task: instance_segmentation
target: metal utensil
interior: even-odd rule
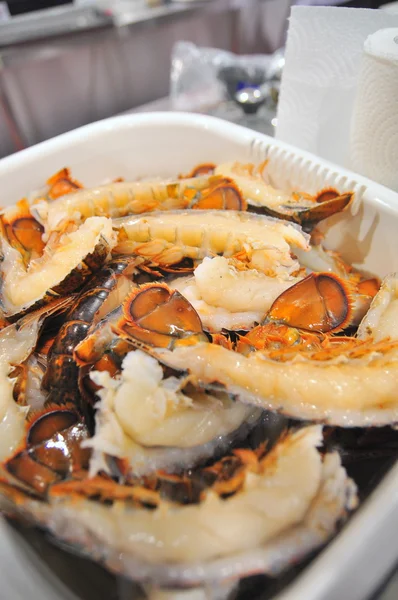
[[[238,91],[235,95],[235,100],[238,105],[242,108],[245,114],[253,114],[257,113],[258,109],[265,103],[269,94],[269,90],[268,86],[262,86],[260,87],[246,87]]]

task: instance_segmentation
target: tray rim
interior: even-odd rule
[[[322,158],[298,147],[265,134],[259,133],[246,127],[226,121],[216,117],[196,113],[155,111],[155,112],[125,114],[103,119],[77,128],[31,146],[0,159],[0,177],[9,170],[14,170],[22,166],[24,162],[49,155],[52,151],[61,149],[72,145],[83,137],[87,140],[90,138],[99,137],[104,133],[126,128],[146,128],[150,126],[155,127],[186,126],[196,129],[210,130],[227,139],[242,143],[254,144],[261,142],[295,153],[298,157],[318,164],[320,168],[332,169],[342,175],[356,180],[360,186],[364,184],[371,194],[380,197],[386,205],[398,206],[398,193],[357,173],[342,166]]]

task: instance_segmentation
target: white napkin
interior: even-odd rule
[[[398,28],[381,29],[368,37],[364,45],[364,50],[351,123],[351,132],[349,166],[354,170],[398,192]]]
[[[387,27],[398,27],[398,15],[393,15],[381,10],[331,7],[298,7],[292,7],[285,55],[286,61],[282,79],[277,118],[276,137],[344,166],[348,166],[348,161],[351,117],[357,86],[364,43],[368,35]]]

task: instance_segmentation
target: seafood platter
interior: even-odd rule
[[[35,532],[70,552],[123,580],[135,582],[150,598],[156,591],[176,598],[194,591],[201,598],[362,599],[398,558],[398,471],[394,464],[397,456],[398,386],[398,194],[304,152],[238,126],[204,116],[158,113],[113,118],[64,135],[0,161],[1,200],[0,459],[0,505],[5,519],[21,532]]]

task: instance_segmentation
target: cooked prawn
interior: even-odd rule
[[[1,265],[2,281],[1,290],[3,307],[6,316],[14,315],[32,307],[37,303],[47,301],[60,293],[72,291],[81,285],[86,277],[102,265],[116,241],[111,220],[97,217],[93,217],[81,225],[76,231],[63,233],[54,248],[50,241],[46,246],[41,257],[31,261],[26,268],[20,254],[3,237],[2,242],[3,261]]]
[[[354,196],[352,192],[341,194],[335,189],[326,189],[313,196],[300,192],[292,192],[276,189],[271,183],[269,175],[263,172],[268,160],[257,167],[251,164],[242,164],[238,162],[221,164],[216,167],[214,174],[230,178],[239,188],[248,202],[249,210],[299,223],[306,229],[310,229],[318,222],[338,212],[345,210],[352,204]]]
[[[0,332],[0,460],[4,460],[19,444],[25,428],[25,418],[30,406],[20,406],[14,401],[13,392],[15,381],[12,375],[15,366],[20,364],[27,359],[36,345],[39,333],[45,319],[52,314],[64,310],[71,304],[72,298],[68,298],[59,300],[40,310],[28,315],[16,323],[8,326]]]
[[[192,208],[245,210],[246,204],[239,191],[230,180],[220,177],[211,176],[166,182],[118,182],[100,186],[96,188],[80,190],[74,193],[68,194],[50,202],[44,200],[35,202],[31,209],[34,216],[45,226],[46,232],[55,231],[64,220],[74,220],[78,223],[90,217],[97,216],[102,216],[114,218],[132,214],[138,214],[158,210],[183,209]]]
[[[235,578],[252,573],[278,574],[291,563],[326,541],[334,532],[337,524],[356,504],[356,489],[341,466],[338,454],[327,454],[324,459],[317,449],[322,439],[322,427],[312,426],[290,433],[279,441],[268,454],[259,459],[248,450],[237,450],[235,455],[243,461],[244,469],[240,471],[236,484],[216,479],[214,486],[203,491],[199,503],[184,505],[161,499],[156,492],[139,486],[119,486],[115,483],[98,477],[87,481],[73,481],[52,485],[48,504],[27,498],[22,509],[47,526],[60,539],[87,547],[113,569],[136,579],[152,580],[161,584],[197,585],[204,582]],[[111,506],[101,503],[113,495],[122,499],[131,498],[132,502],[115,501]],[[221,497],[223,490],[230,490],[226,498]],[[14,491],[13,497],[18,503],[18,496]]]
[[[359,329],[359,338],[344,339],[331,350],[327,348],[292,354],[290,360],[276,361],[263,351],[258,351],[246,357],[220,346],[201,343],[195,346],[176,349],[172,352],[160,349],[155,352],[173,368],[183,368],[189,365],[189,371],[195,382],[219,384],[242,400],[270,410],[275,410],[296,418],[317,420],[340,426],[366,426],[391,424],[398,421],[398,402],[396,392],[398,384],[398,295],[397,274],[387,277]]]
[[[300,270],[300,265],[292,254],[295,248],[309,249],[308,237],[298,225],[267,217],[234,211],[200,211],[171,211],[163,213],[155,213],[127,218],[114,221],[115,227],[119,229],[119,237],[125,245],[130,243],[129,250],[134,253],[147,243],[151,243],[155,240],[162,240],[181,248],[187,247],[190,251],[183,254],[197,260],[220,254],[227,257],[234,256],[241,260],[247,260],[250,266],[272,276],[288,277]],[[191,249],[196,249],[193,257]],[[116,245],[115,252],[120,250]]]

